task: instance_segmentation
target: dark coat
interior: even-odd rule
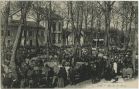
[[[65,82],[67,78],[67,74],[65,68],[63,67],[61,67],[58,74],[58,85],[57,83],[58,87],[64,87],[65,86]]]
[[[75,73],[76,73],[74,68],[70,68],[69,71],[69,77],[70,81],[74,81],[75,79]]]
[[[65,81],[67,78],[67,73],[65,67],[61,67],[58,74],[58,77],[63,77]]]

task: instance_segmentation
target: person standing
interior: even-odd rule
[[[113,63],[114,76],[115,81],[114,82],[118,81],[117,74],[117,62],[115,60]]]
[[[47,77],[49,87],[50,87],[51,89],[53,80],[54,72],[54,71],[52,67],[50,67],[50,70],[48,72],[48,79]]]
[[[117,73],[117,65],[116,61],[114,61],[113,66],[113,68],[116,75]]]
[[[104,77],[106,81],[107,80],[110,81],[113,77],[113,71],[112,64],[110,63],[108,64],[107,65],[104,73]]]
[[[64,87],[67,83],[67,72],[64,64],[61,66],[63,66],[62,69],[63,71],[63,73],[64,77],[63,75],[64,81]]]
[[[34,67],[34,73],[32,75],[33,83],[32,87],[33,85],[33,88],[35,88],[39,87],[39,83],[40,77],[39,69],[36,65],[36,67]]]
[[[57,62],[53,68],[54,70],[54,75],[52,84],[54,88],[55,87],[57,86],[58,73],[60,69],[58,66]]]
[[[63,78],[64,75],[62,67],[61,66],[58,74],[58,78],[57,87],[59,88],[63,88],[64,86],[64,76]]]
[[[117,74],[119,75],[123,74],[121,72],[123,68],[123,63],[121,59],[121,57],[118,62],[117,68],[118,66],[117,70]]]
[[[69,77],[69,80],[71,85],[75,84],[75,71],[74,66],[71,66],[69,69],[69,75],[68,73]]]
[[[29,88],[31,88],[33,84],[32,77],[33,73],[33,69],[30,67],[27,73],[27,78],[29,82],[28,83]]]
[[[101,65],[99,60],[95,60],[96,70],[96,81],[100,81],[101,78],[101,74],[102,70]]]
[[[49,85],[48,81],[49,83],[48,78],[48,73],[50,69],[50,68],[46,63],[42,69],[42,72],[45,76],[45,80],[47,81],[46,84],[47,88]]]
[[[96,68],[96,64],[94,63],[92,64],[91,65],[91,77],[92,83],[95,83],[96,81],[96,76],[97,78],[96,74],[97,75],[96,71],[97,73]]]

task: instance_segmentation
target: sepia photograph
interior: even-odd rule
[[[0,39],[1,47],[0,45],[1,58],[0,87],[1,89],[16,88],[22,89],[25,88],[29,89],[34,88],[86,88],[117,88],[138,88],[138,1],[92,1],[77,1],[79,0],[69,1],[64,0],[60,1],[54,1],[52,0],[48,1],[42,0],[44,1],[30,1],[28,0],[24,1],[12,0],[7,1],[0,1]]]

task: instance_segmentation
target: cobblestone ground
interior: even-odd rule
[[[137,88],[138,86],[138,79],[124,80],[123,78],[119,78],[119,80],[115,83],[112,82],[114,81],[107,81],[104,79],[103,78],[100,82],[93,84],[92,84],[91,80],[87,80],[79,83],[75,85],[70,86],[72,85],[69,85],[65,87],[67,88],[94,88],[92,89],[96,88],[100,88],[98,89],[103,88],[108,88],[106,87],[111,88],[128,88],[126,87],[131,88]]]

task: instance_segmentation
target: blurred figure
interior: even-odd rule
[[[32,77],[33,73],[33,69],[30,67],[27,73],[28,84],[29,88],[31,88],[33,83]]]
[[[46,86],[49,86],[48,81],[48,73],[50,69],[50,68],[46,63],[42,69],[42,74],[46,75],[45,76],[46,84]]]
[[[75,83],[75,70],[73,66],[72,65],[69,69],[69,80],[71,85],[74,85]]]
[[[13,82],[12,77],[12,73],[10,72],[8,73],[6,73],[4,79],[3,84],[5,89],[6,88],[11,88],[12,87],[11,84]]]
[[[128,67],[126,71],[127,71],[127,75],[126,73],[128,79],[131,79],[133,76],[133,69],[130,67]]]
[[[109,81],[113,78],[113,71],[111,63],[110,65],[109,63],[106,67],[104,74],[105,75],[104,78]]]
[[[117,74],[117,62],[115,60],[113,63],[113,67],[114,77],[115,81],[114,82],[118,81]]]
[[[114,60],[113,67],[115,74],[117,74],[117,62],[115,61]]]
[[[60,69],[61,68],[59,68],[57,63],[56,62],[54,68],[53,66],[54,71],[54,75],[52,85],[53,83],[53,87],[56,87],[57,85],[58,73]]]
[[[91,65],[91,77],[92,83],[95,83],[96,81],[97,75],[96,71],[97,73],[96,69],[96,65],[97,64],[93,63]]]
[[[60,68],[58,75],[58,79],[57,86],[59,88],[63,88],[65,86],[64,84],[65,80],[64,82],[65,79],[64,79],[66,75],[65,76],[65,71],[67,71],[62,68],[64,67],[60,67]]]
[[[101,69],[102,65],[100,64],[100,60],[96,59],[95,61],[96,69],[96,75],[97,73],[96,77],[96,81],[100,81],[101,78],[102,68]]]
[[[34,72],[32,76],[33,82],[33,88],[35,88],[39,87],[40,76],[39,69],[37,66],[35,67],[34,68]]]
[[[127,67],[125,65],[122,71],[122,77],[125,78],[126,78],[126,73]]]
[[[53,80],[54,75],[54,71],[52,67],[51,66],[48,72],[48,79],[47,77],[48,87],[50,87],[51,89]]]

